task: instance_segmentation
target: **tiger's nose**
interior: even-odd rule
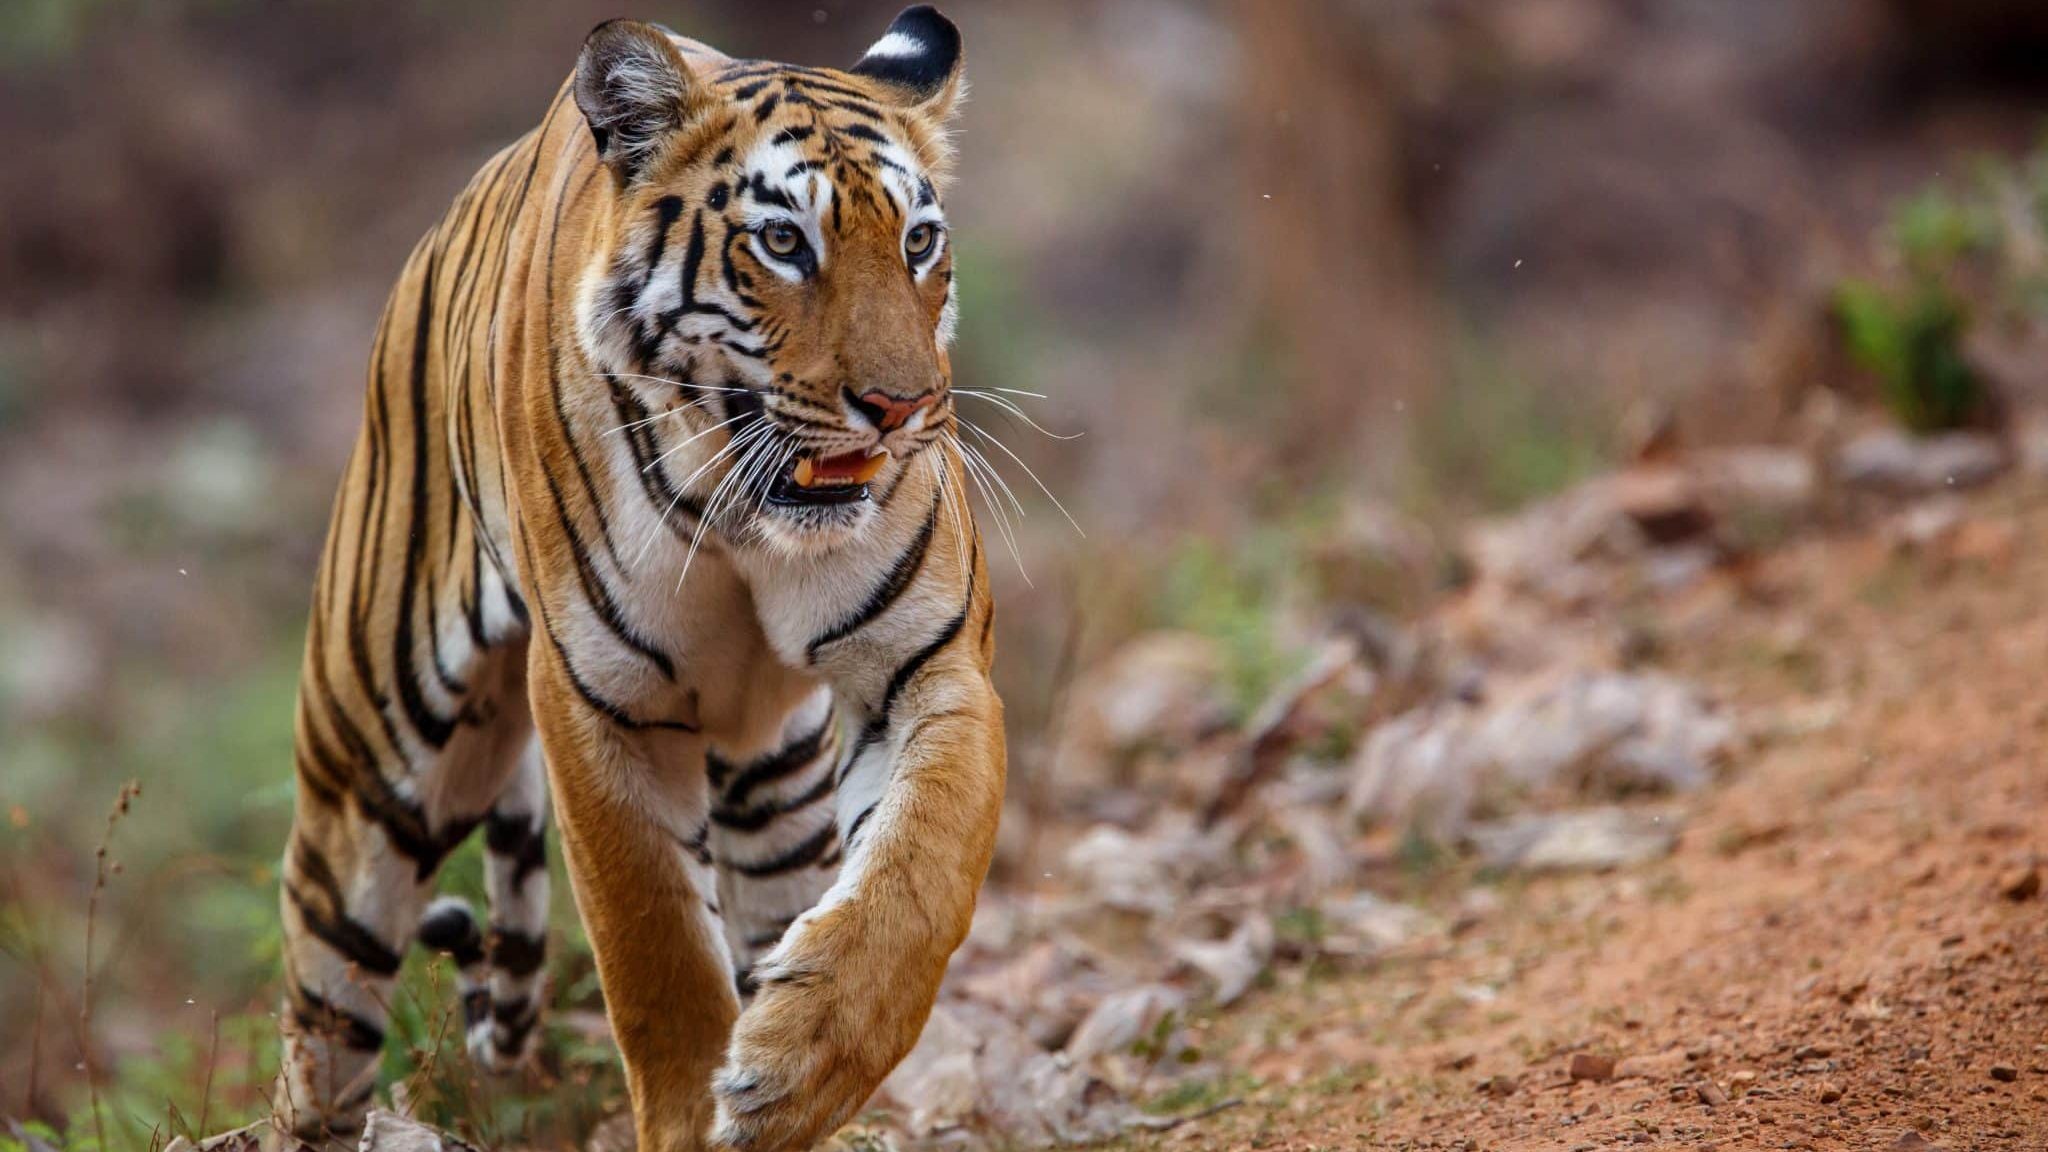
[[[902,398],[876,389],[856,396],[849,388],[846,392],[847,401],[854,410],[885,433],[900,427],[919,411],[934,404],[938,398],[935,392],[927,392],[911,398]]]

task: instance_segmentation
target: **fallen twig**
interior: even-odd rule
[[[1172,1130],[1188,1123],[1198,1121],[1243,1104],[1244,1100],[1240,1097],[1230,1097],[1205,1107],[1177,1115],[1164,1117],[1134,1116],[1126,1122],[1126,1127],[1154,1132],[1163,1132]]]

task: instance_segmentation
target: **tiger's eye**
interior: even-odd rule
[[[762,243],[769,253],[779,258],[793,257],[804,248],[806,242],[801,231],[793,225],[785,223],[770,224],[761,234]]]
[[[938,231],[935,225],[928,223],[921,223],[911,229],[905,239],[905,248],[907,255],[913,259],[921,258],[930,252],[936,243]]]

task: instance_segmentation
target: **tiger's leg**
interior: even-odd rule
[[[424,945],[451,957],[458,967],[467,1047],[471,1059],[491,1073],[510,1073],[532,1056],[539,1030],[549,893],[545,843],[548,798],[538,746],[529,746],[514,777],[485,819],[485,883],[490,917],[488,932],[480,926],[467,901],[447,895],[434,901],[421,920],[419,938]]]
[[[807,661],[832,691],[848,737],[837,759],[837,822],[843,860],[832,886],[753,967],[756,993],[734,1028],[725,1062],[712,1083],[718,1105],[713,1144],[742,1152],[778,1152],[809,1147],[851,1116],[915,1042],[934,1004],[949,958],[968,932],[980,883],[992,857],[1006,769],[1001,705],[988,675],[993,656],[992,612],[980,550],[963,526],[943,519],[936,490],[922,529],[905,516],[891,535],[875,533],[877,549],[934,550],[906,567],[915,574],[893,611],[871,612],[814,640],[816,585],[779,581],[771,570],[755,584],[755,593],[779,651]]]
[[[710,849],[717,863],[720,897],[739,992],[744,998],[753,992],[752,967],[758,958],[773,949],[796,918],[814,905],[835,877],[839,858],[833,766],[836,758],[837,734],[829,689],[819,688],[785,719],[772,743],[757,756],[734,760],[713,753],[707,760],[712,796]]]
[[[490,913],[486,955],[490,973],[488,1026],[470,1020],[467,1041],[471,1056],[493,1071],[507,1071],[531,1056],[542,1006],[542,978],[550,887],[545,844],[549,804],[544,767],[536,744],[523,759],[516,778],[487,818],[485,874]]]
[[[531,691],[572,890],[589,938],[634,1107],[638,1146],[644,1152],[700,1149],[710,1115],[708,1083],[738,1008],[708,845],[708,801],[704,775],[704,740],[681,722],[670,724],[597,706],[560,652],[536,643]]]
[[[303,799],[285,860],[282,903],[287,1010],[281,1015],[282,1063],[272,1102],[280,1128],[302,1138],[347,1137],[357,1131],[375,1085],[392,987],[423,889],[414,864],[386,848],[377,832],[353,811],[322,822],[305,819]]]
[[[298,791],[293,829],[284,862],[281,899],[286,1002],[281,1018],[283,1057],[272,1106],[280,1128],[311,1140],[356,1132],[373,1093],[395,977],[405,949],[422,927],[421,912],[440,861],[473,829],[512,773],[517,749],[529,739],[523,695],[523,645],[511,645],[469,665],[464,702],[437,700],[455,718],[435,747],[394,719],[388,728],[366,701],[342,697],[334,664],[346,666],[350,657],[327,648],[316,614],[298,718]]]

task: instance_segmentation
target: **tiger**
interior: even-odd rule
[[[359,1132],[374,1095],[394,979],[412,942],[454,958],[467,1053],[484,1070],[507,1072],[533,1059],[543,996],[551,820],[592,950],[642,1149],[802,1149],[845,1123],[919,1037],[990,864],[1007,769],[1002,706],[991,679],[994,611],[951,385],[958,291],[942,195],[952,171],[951,126],[964,89],[960,30],[930,6],[905,9],[849,70],[733,58],[657,25],[617,19],[593,29],[538,127],[488,160],[410,254],[374,333],[361,426],[335,500],[314,586],[295,717],[295,799],[280,896],[286,993],[271,1122],[279,1136],[318,1144]],[[440,863],[481,826],[488,916],[433,890]]]

